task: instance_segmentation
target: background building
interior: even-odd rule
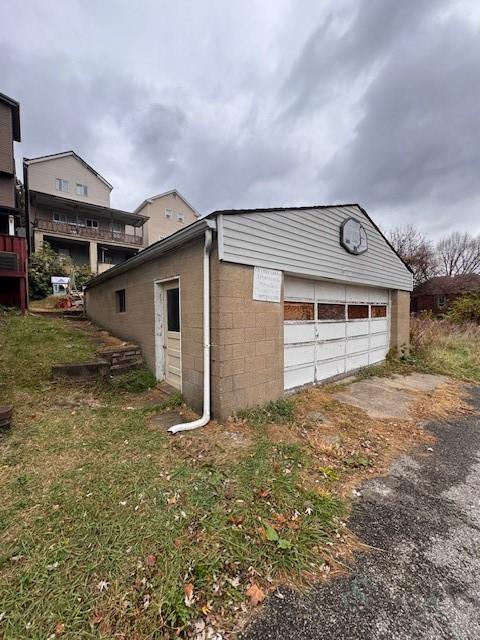
[[[88,265],[94,274],[100,273],[136,254],[144,245],[143,226],[147,218],[143,215],[110,208],[110,194],[113,186],[73,151],[61,153],[24,160],[24,181],[26,193],[26,203],[33,251],[37,250],[45,240],[57,252],[79,265]]]
[[[136,209],[134,213],[144,215],[149,219],[144,226],[144,246],[148,246],[182,229],[186,226],[196,221],[200,216],[197,210],[175,189],[144,200]]]
[[[20,142],[20,110],[18,102],[0,93],[0,304],[19,307],[23,312],[27,307],[27,242],[22,212],[18,206],[16,184],[14,153],[14,141]]]
[[[436,315],[442,315],[446,313],[454,300],[459,297],[469,293],[480,293],[480,274],[472,273],[467,274],[461,274],[454,276],[440,276],[432,278],[419,285],[413,290],[411,306],[413,312],[429,311]]]

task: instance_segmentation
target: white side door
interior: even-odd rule
[[[182,386],[181,343],[181,316],[180,293],[180,283],[178,279],[165,282],[155,282],[155,338],[156,360],[156,375],[158,379],[165,380],[174,387],[181,390]]]

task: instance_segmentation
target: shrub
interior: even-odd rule
[[[457,324],[462,324],[468,322],[472,322],[480,324],[480,292],[477,292],[456,298],[450,306],[447,315],[451,321]]]
[[[44,242],[40,248],[29,258],[29,289],[30,297],[34,300],[40,300],[50,295],[52,291],[51,276],[74,276],[76,289],[81,289],[92,276],[90,269],[87,265],[76,265],[68,258],[64,258],[55,252],[48,243]]]

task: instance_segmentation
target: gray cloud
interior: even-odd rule
[[[433,4],[430,0],[331,0],[328,4],[307,0],[301,13],[295,0],[265,0],[265,5],[233,1],[226,12],[212,0],[199,5],[166,5],[160,22],[155,0],[140,0],[133,14],[129,3],[117,2],[114,17],[108,4],[84,0],[61,5],[49,0],[40,5],[30,0],[25,20],[17,13],[8,14],[0,39],[0,90],[21,101],[22,139],[17,155],[35,156],[73,148],[113,184],[112,205],[131,209],[148,196],[176,186],[202,212],[217,208],[360,201],[383,226],[415,221],[436,235],[451,227],[472,228],[479,225],[480,189],[477,176],[480,168],[480,130],[477,112],[480,89],[478,16],[470,15],[466,0],[447,0]]]

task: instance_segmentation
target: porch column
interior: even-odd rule
[[[89,252],[90,264],[90,268],[93,274],[97,274],[98,270],[98,253],[97,242],[91,241],[89,244]]]

